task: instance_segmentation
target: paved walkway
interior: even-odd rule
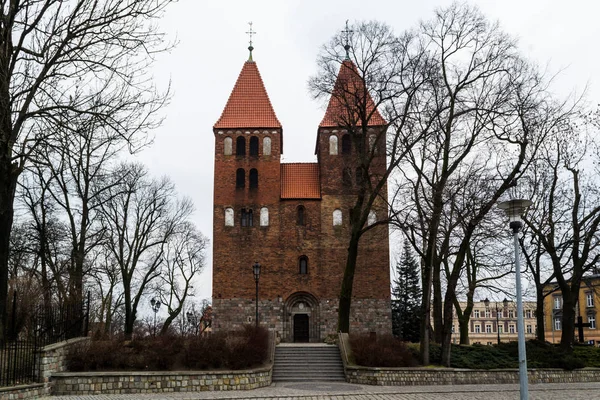
[[[359,385],[344,383],[325,383],[321,382],[293,383],[280,383],[264,388],[247,391],[208,392],[172,393],[115,395],[57,396],[42,398],[46,400],[161,400],[237,399],[335,400],[498,400],[519,399],[519,386],[514,384],[508,385],[462,385],[398,387]],[[600,382],[598,383],[549,384],[537,384],[529,386],[529,400],[600,400]]]

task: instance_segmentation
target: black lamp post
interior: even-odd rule
[[[259,320],[258,317],[258,298],[259,280],[260,276],[261,266],[258,262],[255,262],[253,266],[253,270],[254,278],[256,286],[256,303],[255,322],[255,326],[258,327]]]
[[[500,344],[501,340],[500,338],[499,321],[499,313],[498,304],[499,303],[495,302],[496,320],[497,340],[497,344]],[[489,310],[489,307],[490,301],[487,297],[484,301],[487,310]],[[509,300],[504,299],[505,306],[508,301]]]
[[[159,299],[153,297],[150,302],[151,304],[152,309],[154,313],[154,318],[153,335],[156,336],[156,315],[161,305],[161,303]]]

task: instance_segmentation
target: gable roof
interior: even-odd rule
[[[214,125],[214,129],[235,128],[281,128],[281,124],[276,116],[265,88],[259,71],[255,62],[246,60],[241,71],[220,118]]]
[[[318,163],[283,163],[281,166],[281,199],[321,199],[320,188],[320,184]]]
[[[353,100],[353,94],[364,89],[364,84],[354,63],[349,60],[344,60],[340,68],[327,109],[319,127],[339,127],[343,125],[339,122],[344,120],[342,117],[348,113],[354,105],[351,103]],[[367,92],[367,113],[374,111],[368,122],[368,126],[380,126],[388,124],[376,108],[371,96]],[[356,116],[357,124],[361,124]]]

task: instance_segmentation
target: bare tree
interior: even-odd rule
[[[102,213],[100,217],[105,234],[104,244],[111,253],[120,270],[124,300],[125,318],[124,334],[130,339],[134,327],[138,306],[148,286],[161,275],[165,261],[164,257],[168,241],[176,234],[193,210],[190,200],[177,201],[174,186],[167,178],[156,180],[149,179],[147,170],[139,164],[131,165],[122,165],[116,173],[114,179],[118,184],[110,186],[105,192],[106,200],[101,202]]]
[[[165,97],[155,91],[147,69],[154,53],[168,49],[155,23],[171,0],[45,0],[22,0],[18,1],[2,1],[0,31],[1,42],[0,61],[0,335],[3,335],[6,318],[6,304],[9,242],[13,218],[13,207],[18,179],[36,146],[55,136],[55,131],[44,129],[45,122],[53,120],[57,114],[65,110],[79,114],[95,114],[126,136],[129,132],[151,128],[157,121],[151,117],[164,102]],[[104,100],[106,93],[119,92],[118,103],[107,104]],[[111,114],[116,107],[120,113]]]

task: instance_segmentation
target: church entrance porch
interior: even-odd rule
[[[319,323],[320,322],[319,315],[319,303],[315,296],[306,292],[296,292],[288,297],[285,302],[284,307],[284,321],[282,341],[287,342],[320,342],[322,339],[320,334]]]

